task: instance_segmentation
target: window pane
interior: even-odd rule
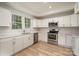
[[[26,18],[25,19],[25,27],[28,28],[30,27],[30,19]]]
[[[21,16],[16,15],[12,15],[12,29],[21,29],[22,27]]]

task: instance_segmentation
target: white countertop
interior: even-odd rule
[[[5,35],[0,35],[0,39],[8,38],[20,36],[25,35],[36,33],[37,32],[27,32],[29,33],[21,34],[23,33],[14,35],[11,34]]]

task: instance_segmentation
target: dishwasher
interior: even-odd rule
[[[34,44],[38,42],[38,33],[34,33]]]

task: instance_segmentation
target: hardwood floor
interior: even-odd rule
[[[60,46],[48,44],[44,42],[39,42],[35,44],[28,48],[27,48],[22,51],[17,53],[16,56],[72,56],[72,52],[71,49],[65,48]]]

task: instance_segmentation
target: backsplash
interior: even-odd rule
[[[59,33],[62,34],[66,34],[75,35],[79,35],[79,27],[71,27],[65,28],[66,27],[62,28],[59,28]]]
[[[3,37],[7,37],[11,36],[20,35],[22,32],[22,30],[12,30],[7,27],[8,28],[4,27],[0,27],[0,38]]]

